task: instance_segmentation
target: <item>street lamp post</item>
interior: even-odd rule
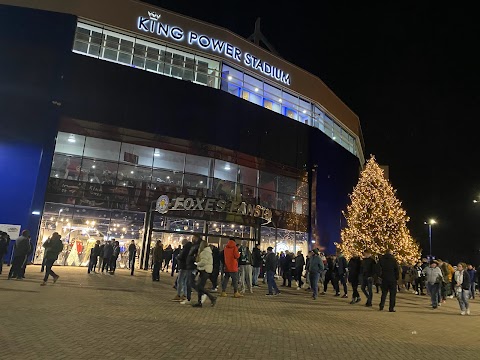
[[[432,226],[437,223],[436,222],[434,219],[430,219],[428,222],[424,222],[425,225],[428,225],[429,237],[430,257],[431,260],[432,256]]]

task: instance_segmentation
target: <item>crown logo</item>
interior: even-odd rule
[[[156,13],[157,12],[154,12],[148,11],[148,16],[149,14],[150,19],[156,21],[160,19],[161,15]]]

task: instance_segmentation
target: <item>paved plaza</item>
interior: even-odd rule
[[[208,299],[203,308],[195,308],[170,301],[174,297],[173,278],[162,272],[160,283],[152,283],[150,272],[138,271],[132,278],[126,270],[118,270],[116,275],[87,274],[86,268],[54,267],[60,278],[56,284],[49,283],[46,287],[39,286],[42,276],[39,266],[28,266],[25,281],[6,280],[7,266],[0,278],[0,330],[1,358],[10,359],[283,359],[480,359],[480,309],[479,300],[472,301],[472,316],[460,316],[457,301],[452,299],[435,311],[430,309],[427,297],[416,296],[410,293],[399,294],[396,313],[378,311],[379,295],[374,294],[374,308],[365,308],[362,303],[350,306],[349,299],[335,298],[332,292],[313,301],[305,290],[285,289],[279,297],[265,298],[265,286],[241,299],[219,297],[216,308],[210,307]]]

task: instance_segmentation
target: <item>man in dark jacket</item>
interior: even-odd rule
[[[131,274],[133,277],[134,273],[135,265],[137,248],[134,240],[132,240],[128,248],[128,252],[129,258],[128,266],[131,271]]]
[[[31,252],[30,235],[29,230],[23,230],[21,236],[15,241],[14,248],[14,256],[9,274],[8,279],[13,278],[11,277],[16,276],[17,280],[22,280],[24,275],[23,267],[26,262],[28,254]]]
[[[113,246],[113,250],[110,262],[110,274],[113,275],[114,275],[116,269],[117,263],[118,258],[120,254],[120,248],[119,243],[118,241],[114,241]]]
[[[153,266],[152,277],[152,281],[160,281],[160,269],[163,259],[163,251],[164,253],[162,242],[159,240],[157,240],[156,244],[153,251],[153,260],[152,258]]]
[[[104,252],[105,244],[101,244],[99,248],[98,264],[98,270],[100,271],[102,269],[104,261]]]
[[[168,272],[170,261],[172,260],[173,250],[171,246],[172,245],[168,245],[166,249],[164,250],[163,257],[164,258],[163,260],[164,262],[162,270],[165,271],[165,268],[167,272]]]
[[[347,276],[347,272],[348,266],[347,261],[343,254],[339,251],[337,254],[336,260],[335,261],[335,265],[336,269],[335,274],[337,277],[334,281],[335,281],[336,287],[336,296],[340,296],[339,289],[339,284],[340,282],[343,286],[344,293],[342,297],[343,298],[348,298]]]
[[[0,231],[0,274],[2,274],[2,272],[4,257],[7,252],[10,241],[10,237],[9,236],[6,232]]]
[[[289,251],[285,251],[285,256],[283,260],[283,272],[282,276],[283,278],[283,282],[282,286],[286,286],[291,287],[292,277],[291,265],[292,261],[292,255]]]
[[[182,239],[182,249],[177,257],[177,265],[179,270],[179,274],[177,280],[177,294],[173,300],[174,301],[182,301],[186,299],[188,274],[186,262],[187,262],[187,257],[193,244],[187,239]]]
[[[113,254],[113,247],[112,242],[113,241],[115,241],[115,239],[111,239],[113,240],[111,241],[107,241],[107,243],[105,245],[103,253],[103,261],[102,268],[101,272],[104,273],[105,268],[108,274],[109,270],[110,270],[111,258]]]
[[[192,245],[186,259],[186,269],[188,273],[187,280],[187,293],[186,295],[187,299],[180,303],[190,304],[191,298],[192,289],[196,290],[195,286],[196,270],[196,260],[200,243],[200,238],[196,235],[192,235]]]
[[[46,259],[45,264],[45,273],[43,282],[39,285],[44,286],[47,284],[49,275],[52,275],[54,284],[58,280],[59,276],[54,272],[53,273],[52,267],[56,260],[57,260],[58,256],[63,249],[63,244],[60,236],[56,231],[52,235],[43,245],[45,249],[44,258]]]
[[[395,258],[391,253],[391,249],[388,249],[385,255],[382,256],[379,261],[379,276],[382,280],[381,288],[382,290],[381,301],[379,305],[379,310],[383,310],[386,298],[388,292],[390,293],[389,300],[389,312],[395,312],[395,307],[397,288],[397,281],[399,277],[399,267],[397,262]]]
[[[97,264],[98,258],[100,251],[100,240],[97,240],[95,245],[94,246],[91,250],[90,255],[88,269],[87,273],[90,274],[92,270],[95,274],[95,269]]]
[[[310,258],[308,271],[309,275],[310,286],[312,290],[312,298],[316,301],[318,294],[318,284],[321,274],[324,270],[324,265],[319,255],[319,249],[314,249],[311,257]]]
[[[260,274],[260,270],[262,265],[262,255],[260,249],[260,244],[258,243],[257,242],[254,248],[253,247],[252,256],[253,275],[252,280],[252,286],[256,287],[260,286],[258,284],[258,278]]]
[[[267,296],[274,296],[280,293],[276,284],[275,279],[275,275],[277,267],[277,259],[276,255],[273,251],[273,247],[267,247],[267,253],[265,257],[265,268],[267,276],[268,291]]]
[[[363,253],[363,260],[361,266],[362,283],[361,288],[362,291],[365,295],[367,299],[365,306],[370,307],[372,306],[373,292],[373,287],[374,279],[376,275],[376,263],[371,254],[370,250],[365,250]]]
[[[173,277],[174,272],[178,273],[179,272],[177,258],[181,251],[181,245],[177,245],[179,246],[173,251],[172,256],[172,267],[171,276]]]
[[[352,299],[350,304],[354,304],[360,302],[361,300],[358,290],[358,286],[360,281],[361,276],[361,264],[362,262],[359,256],[355,256],[350,259],[348,266],[348,280],[351,284],[353,293],[352,294]]]
[[[297,251],[297,255],[295,258],[295,278],[297,282],[297,290],[301,289],[303,285],[302,277],[304,269],[305,264],[305,260],[303,255],[301,251]]]
[[[210,243],[209,247],[210,247],[212,251],[213,267],[212,273],[210,275],[210,280],[212,283],[212,290],[210,290],[214,292],[218,291],[218,278],[220,270],[220,253],[218,247]]]

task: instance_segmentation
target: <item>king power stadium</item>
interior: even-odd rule
[[[0,179],[2,203],[0,210],[0,229],[7,229],[13,241],[24,228],[30,230],[33,249],[31,261],[40,265],[43,259],[43,242],[55,231],[61,235],[64,246],[56,265],[86,266],[94,242],[116,239],[123,250],[134,240],[137,246],[137,268],[147,268],[152,245],[158,240],[175,248],[195,234],[222,248],[230,238],[261,244],[261,250],[271,246],[278,252],[286,250],[305,253],[313,247],[321,247],[331,254],[346,222],[342,215],[364,162],[364,146],[359,119],[321,80],[260,46],[225,29],[137,1],[117,0],[112,10],[112,2],[96,0],[0,0],[0,42],[4,50],[0,58],[1,122],[0,161],[4,174]],[[127,267],[128,255],[119,257],[119,267]],[[14,240],[4,260],[10,262]]]

